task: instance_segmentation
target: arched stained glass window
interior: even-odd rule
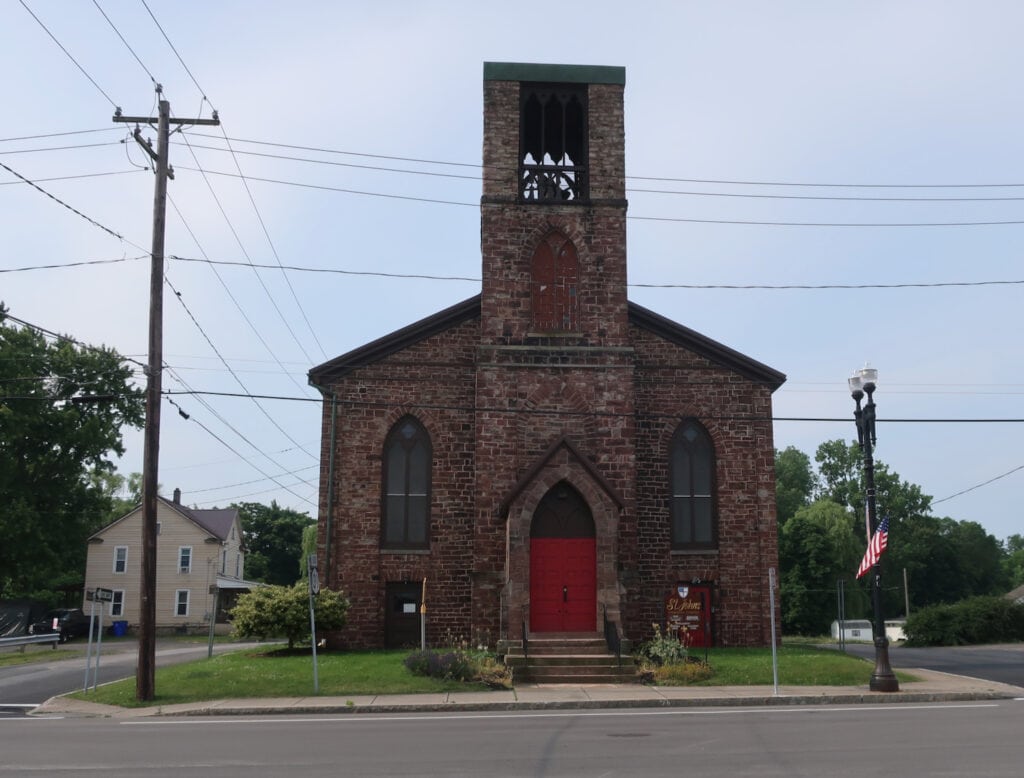
[[[694,419],[683,421],[672,438],[669,467],[669,480],[672,548],[677,550],[702,549],[712,549],[717,547],[717,523],[714,476],[715,465],[712,441],[706,430]]]
[[[383,450],[383,466],[382,547],[396,549],[429,549],[430,490],[432,450],[429,435],[421,424],[411,416],[406,416],[397,422],[389,433]]]

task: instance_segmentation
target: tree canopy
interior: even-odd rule
[[[275,500],[268,506],[258,503],[240,503],[235,505],[240,513],[246,550],[245,564],[246,578],[252,580],[275,585],[290,586],[303,577],[300,562],[303,558],[303,531],[315,521],[307,514],[279,506]]]
[[[777,510],[779,521],[780,581],[784,630],[807,634],[823,634],[836,616],[836,581],[846,579],[846,618],[861,618],[869,615],[868,576],[856,582],[854,574],[867,545],[862,455],[858,444],[834,440],[822,443],[815,452],[816,474],[807,455],[792,447],[776,454]],[[890,519],[889,545],[883,557],[883,612],[891,618],[905,613],[908,601],[912,611],[928,605],[954,602],[967,597],[1005,593],[1018,575],[1024,575],[1024,552],[1012,553],[1021,536],[1013,536],[1004,547],[978,523],[931,515],[931,497],[922,493],[919,486],[904,481],[882,461],[874,460],[877,513]],[[902,583],[905,569],[908,582],[906,592]]]
[[[144,421],[144,392],[132,384],[133,370],[113,349],[81,345],[61,336],[51,341],[32,328],[12,326],[0,304],[0,532],[0,597],[33,596],[54,601],[56,589],[80,587],[84,573],[87,537],[105,523],[112,506],[115,468],[110,456],[123,454],[122,429],[125,425],[140,427]]]

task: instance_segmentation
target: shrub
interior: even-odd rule
[[[712,668],[705,662],[691,658],[681,663],[668,664],[652,669],[650,673],[650,680],[659,685],[686,685],[708,679],[714,674]]]
[[[639,646],[636,653],[641,664],[646,663],[657,667],[682,663],[687,660],[687,648],[680,640],[666,630],[663,632],[660,626],[656,623],[652,625],[654,629],[654,637]]]
[[[483,683],[492,688],[511,688],[511,677],[507,668],[492,655],[486,653],[465,651],[456,649],[443,651],[425,650],[413,651],[404,661],[405,666],[415,674],[447,680],[466,682],[474,681]]]
[[[306,582],[300,582],[291,587],[275,586],[260,587],[240,596],[237,604],[231,613],[234,634],[240,637],[263,639],[270,637],[287,637],[289,648],[293,648],[297,642],[311,640],[308,591]],[[342,593],[322,589],[315,599],[316,630],[335,630],[344,626],[349,602]]]
[[[906,644],[914,646],[951,645],[961,645],[1024,640],[1024,606],[1015,604],[1005,598],[996,596],[978,596],[952,604],[927,607],[909,617],[904,628],[907,636]]]

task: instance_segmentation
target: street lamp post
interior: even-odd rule
[[[875,405],[873,396],[877,383],[877,370],[866,366],[853,374],[847,381],[856,406],[854,414],[858,433],[858,442],[863,454],[863,468],[865,481],[869,542],[878,528],[874,476],[873,447],[876,442],[875,425]],[[872,691],[889,692],[899,692],[898,681],[890,666],[884,618],[882,612],[881,572],[880,557],[872,565],[872,602],[874,622],[875,665],[871,675],[869,687]],[[867,401],[862,409],[861,402],[866,395]]]

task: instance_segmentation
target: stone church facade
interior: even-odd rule
[[[623,105],[625,74],[622,68],[485,62],[480,294],[312,369],[309,381],[323,393],[319,550],[322,582],[350,596],[349,624],[331,642],[348,647],[418,645],[424,591],[428,645],[459,639],[491,645],[527,634],[601,632],[606,622],[633,642],[650,638],[652,623],[665,624],[669,598],[691,600],[700,620],[694,642],[728,646],[768,645],[771,637],[767,570],[777,564],[771,394],[786,379],[780,372],[627,300],[626,218]]]

